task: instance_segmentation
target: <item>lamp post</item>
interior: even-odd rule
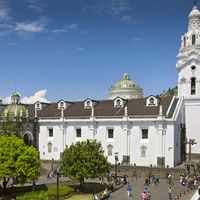
[[[57,193],[56,200],[59,200],[59,172],[57,172]]]
[[[60,170],[60,162],[58,165],[56,176],[57,174],[57,191],[56,200],[59,200],[59,184]]]
[[[116,152],[114,153],[115,157],[115,178],[117,178],[117,163],[119,159],[118,158],[118,154],[120,153]]]

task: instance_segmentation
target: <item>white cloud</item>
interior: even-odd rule
[[[0,0],[0,21],[2,22],[3,21],[7,21],[11,19],[10,14],[10,9],[8,5],[5,1]]]
[[[69,28],[69,29],[74,30],[78,27],[78,24],[76,23],[74,23],[70,25]]]
[[[111,0],[111,10],[113,13],[114,14],[118,15],[122,13],[131,9],[130,2],[130,0]]]
[[[118,16],[123,13],[131,10],[131,0],[97,0],[96,1],[90,0],[85,0],[87,1],[87,5],[84,4],[84,6],[83,10],[87,10],[90,9],[94,11],[99,14],[109,14],[114,16]]]
[[[24,22],[26,21],[18,22],[15,20],[16,19],[12,17],[12,12],[11,2],[6,0],[0,0],[0,37],[13,33],[24,35],[25,35],[28,33],[37,33],[41,32],[45,30],[45,26],[47,25],[48,19],[43,16],[40,20],[36,21],[32,21]],[[44,4],[39,1],[41,0],[26,0],[24,1],[28,3],[28,8],[36,9],[39,10]]]
[[[143,38],[131,38],[130,40],[133,42],[139,42],[143,40]]]
[[[19,44],[15,42],[7,42],[7,45],[10,46],[19,46]]]
[[[16,23],[16,26],[15,31],[25,33],[36,33],[44,31],[46,24],[43,20],[41,20],[39,21],[27,23],[27,22]]]
[[[80,51],[84,51],[86,49],[82,47],[78,47],[77,50]]]
[[[126,15],[122,17],[121,20],[122,22],[127,23],[131,23],[132,21],[132,17],[128,15]]]
[[[43,102],[47,102],[47,103],[49,102],[46,97],[47,90],[45,88],[44,90],[40,90],[36,92],[33,96],[28,97],[24,97],[21,99],[21,103],[28,104],[32,104],[36,102],[37,101]],[[7,104],[11,103],[11,96],[4,98],[3,101],[4,104]]]
[[[77,30],[78,26],[78,24],[76,23],[74,23],[70,25],[67,25],[58,29],[55,29],[51,32],[56,33],[61,33],[70,31],[74,31]]]
[[[36,10],[36,11],[41,13],[43,10],[43,8],[42,8],[44,4],[42,3],[38,0],[27,0],[25,1],[29,4],[28,7],[29,9]]]
[[[40,90],[33,95],[34,96],[27,97],[23,97],[21,101],[23,102],[21,103],[32,104],[30,103],[35,103],[36,101],[45,102],[49,102],[46,97],[47,90],[45,88],[44,90]]]

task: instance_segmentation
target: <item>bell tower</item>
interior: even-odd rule
[[[197,7],[195,5],[189,15],[188,25],[188,29],[187,33],[184,34],[181,39],[181,47],[178,54],[177,59],[177,65],[176,65],[178,72],[178,95],[179,97],[192,98],[196,98],[196,97],[200,98],[200,13]]]
[[[194,5],[189,15],[188,22],[188,29],[186,33],[181,37],[181,46],[177,58],[177,62],[176,66],[178,73],[178,97],[183,99],[183,111],[185,127],[185,135],[182,142],[188,142],[193,139],[197,144],[192,145],[190,150],[187,146],[186,153],[189,158],[189,152],[193,153],[192,154],[192,159],[200,159],[200,125],[199,121],[200,117],[200,10],[196,7],[196,3],[194,0]]]

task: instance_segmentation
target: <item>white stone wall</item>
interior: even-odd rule
[[[197,143],[198,144],[192,145],[191,153],[200,153],[200,121],[199,123],[200,115],[200,99],[186,99],[185,102],[185,108],[186,126],[186,135],[188,142],[190,138],[191,139],[195,139],[195,140]],[[189,145],[187,145],[187,152],[189,152]]]
[[[108,157],[108,161],[114,164],[115,160],[114,153],[118,151],[119,162],[122,163],[123,155],[129,155],[131,164],[135,164],[143,166],[157,166],[157,157],[165,157],[165,164],[171,167],[176,163],[174,160],[174,124],[170,122],[169,126],[166,121],[164,126],[163,121],[157,118],[146,120],[148,119],[129,119],[128,123],[124,118],[120,119],[96,119],[96,129],[94,129],[93,123],[90,119],[82,120],[71,120],[65,121],[64,136],[63,135],[62,120],[40,121],[39,148],[40,154],[40,158],[44,160],[52,160],[50,159],[58,160],[60,157],[60,153],[63,152],[63,147],[69,146],[73,143],[79,141],[83,141],[89,139],[96,139],[101,142],[104,150],[104,154]],[[148,139],[142,139],[142,129],[148,129]],[[114,129],[114,138],[109,140],[108,136],[108,129]],[[113,154],[109,157],[107,148],[108,144],[113,146]],[[76,138],[76,128],[81,128],[82,133],[81,138]],[[48,127],[53,128],[54,133],[53,137],[48,137]],[[53,146],[53,152],[48,154],[48,142],[51,142]],[[141,157],[141,147],[146,147],[146,157]],[[166,131],[163,129],[167,129]]]

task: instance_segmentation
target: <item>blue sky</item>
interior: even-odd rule
[[[6,97],[16,90],[23,96],[27,97],[32,95],[36,92],[43,89],[47,90],[46,98],[50,101],[57,101],[61,98],[67,100],[83,100],[87,98],[96,99],[107,99],[108,89],[121,78],[124,72],[127,72],[134,81],[144,89],[144,95],[159,94],[165,89],[176,86],[177,82],[176,62],[176,58],[180,45],[180,41],[181,35],[187,31],[188,15],[192,8],[193,4],[192,0],[115,0],[0,0],[0,67],[1,71],[0,86],[0,97]]]

